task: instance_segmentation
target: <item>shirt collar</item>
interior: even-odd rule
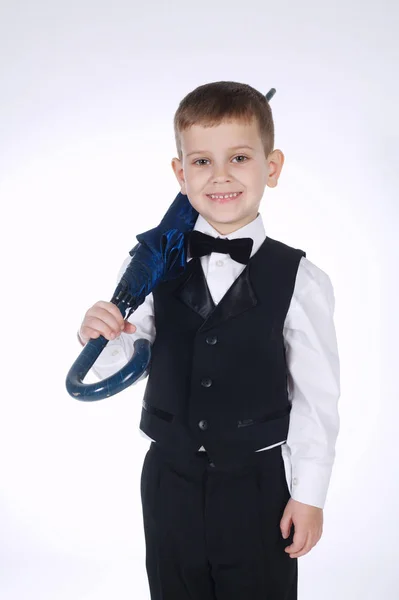
[[[251,237],[254,241],[251,253],[251,257],[255,254],[266,238],[266,234],[261,214],[259,212],[257,216],[254,220],[233,232],[227,235],[222,235],[208,223],[204,217],[200,214],[199,214],[193,229],[214,237],[218,237],[231,239]],[[189,252],[187,257],[190,258]]]

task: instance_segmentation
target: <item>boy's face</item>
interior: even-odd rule
[[[181,133],[182,161],[173,157],[172,166],[183,194],[187,195],[192,206],[222,235],[227,235],[249,223],[257,217],[260,203],[266,186],[276,187],[284,161],[284,154],[279,150],[275,150],[266,158],[255,118],[249,125],[238,121],[224,122],[217,126],[205,128],[199,125],[193,125],[187,130]],[[239,191],[239,196],[221,200],[211,198],[210,194],[224,195]]]

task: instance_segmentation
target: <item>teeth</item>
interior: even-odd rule
[[[213,199],[223,199],[231,197],[235,197],[239,195],[239,193],[231,193],[233,194],[219,195],[212,195],[214,194],[208,195]]]

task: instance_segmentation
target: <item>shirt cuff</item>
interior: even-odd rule
[[[292,461],[291,484],[291,497],[295,500],[299,502],[321,508],[323,509],[325,504],[332,471],[332,465],[328,464],[320,465],[309,459],[308,461],[303,459],[298,462]]]

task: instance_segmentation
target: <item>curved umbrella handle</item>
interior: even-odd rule
[[[69,371],[66,380],[66,387],[69,394],[76,399],[83,401],[94,401],[104,399],[121,391],[138,380],[148,367],[151,359],[151,345],[149,340],[143,338],[135,340],[134,345],[134,352],[132,357],[127,364],[123,366],[120,370],[109,377],[103,380],[90,384],[82,383],[85,377],[109,341],[104,336],[100,335],[99,337],[88,341]],[[123,316],[125,311],[126,306],[124,301],[118,303],[113,299],[110,301],[117,305]]]

